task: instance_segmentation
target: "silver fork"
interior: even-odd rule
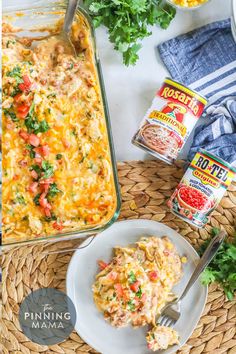
[[[157,323],[162,326],[173,327],[180,317],[181,315],[180,306],[183,299],[187,294],[190,289],[210,262],[217,252],[223,241],[226,235],[225,231],[221,231],[219,234],[212,239],[200,260],[194,271],[183,292],[177,299],[173,301],[166,305],[162,311],[161,315],[158,319]]]

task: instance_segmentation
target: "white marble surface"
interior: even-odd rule
[[[157,89],[168,74],[163,65],[158,55],[156,47],[159,43],[196,28],[211,22],[229,17],[231,14],[231,0],[212,0],[198,10],[190,11],[178,11],[176,16],[167,30],[162,30],[157,27],[153,27],[151,36],[147,38],[143,41],[143,47],[140,52],[140,59],[135,67],[125,67],[122,63],[121,55],[113,50],[112,45],[109,43],[105,28],[99,28],[97,31],[97,43],[102,66],[109,107],[112,125],[113,136],[115,145],[116,156],[118,160],[144,159],[149,157],[143,151],[131,144],[131,139],[136,131],[141,120],[152,100]],[[29,0],[3,0],[3,4],[29,3],[32,4],[39,1]],[[183,157],[185,157],[189,146],[188,142],[184,152]]]

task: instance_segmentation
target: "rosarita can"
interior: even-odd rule
[[[167,203],[172,212],[191,224],[200,228],[204,226],[208,221],[210,215],[220,202],[230,184],[236,175],[236,169],[231,166],[230,164],[223,160],[204,150],[200,150],[196,154],[183,177],[170,199]]]
[[[205,98],[189,88],[171,79],[166,78],[159,91],[157,92],[150,108],[147,112],[142,121],[138,131],[132,139],[132,143],[147,151],[156,157],[170,164],[177,158],[186,141],[198,120],[202,114],[207,102]]]

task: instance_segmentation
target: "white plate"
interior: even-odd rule
[[[131,327],[116,329],[103,319],[102,314],[98,312],[93,301],[92,286],[95,276],[98,271],[97,260],[102,259],[105,261],[110,261],[112,254],[112,250],[116,245],[126,246],[136,241],[143,235],[154,235],[158,237],[166,235],[170,238],[175,245],[180,255],[186,255],[189,261],[184,266],[184,275],[181,281],[174,289],[175,293],[180,294],[191,275],[198,261],[199,257],[196,252],[188,242],[175,231],[163,224],[154,221],[144,220],[129,220],[115,223],[108,229],[99,234],[88,248],[76,251],[72,258],[68,268],[66,281],[67,293],[73,302],[75,306],[77,314],[75,329],[80,336],[92,347],[103,354],[147,354],[152,352],[147,349],[145,338],[147,328],[134,329]],[[198,280],[181,304],[182,311],[182,315],[175,328],[178,332],[180,336],[180,347],[187,341],[198,322],[205,305],[207,294],[207,288],[201,285]],[[175,352],[179,346],[174,346],[166,350],[158,352],[167,354]]]

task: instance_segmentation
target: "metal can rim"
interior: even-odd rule
[[[165,78],[164,82],[168,84],[171,84],[177,88],[178,88],[189,94],[193,97],[197,99],[202,103],[205,105],[207,105],[208,101],[207,98],[197,92],[198,91],[193,90],[185,85],[179,82],[168,77],[166,78]]]

